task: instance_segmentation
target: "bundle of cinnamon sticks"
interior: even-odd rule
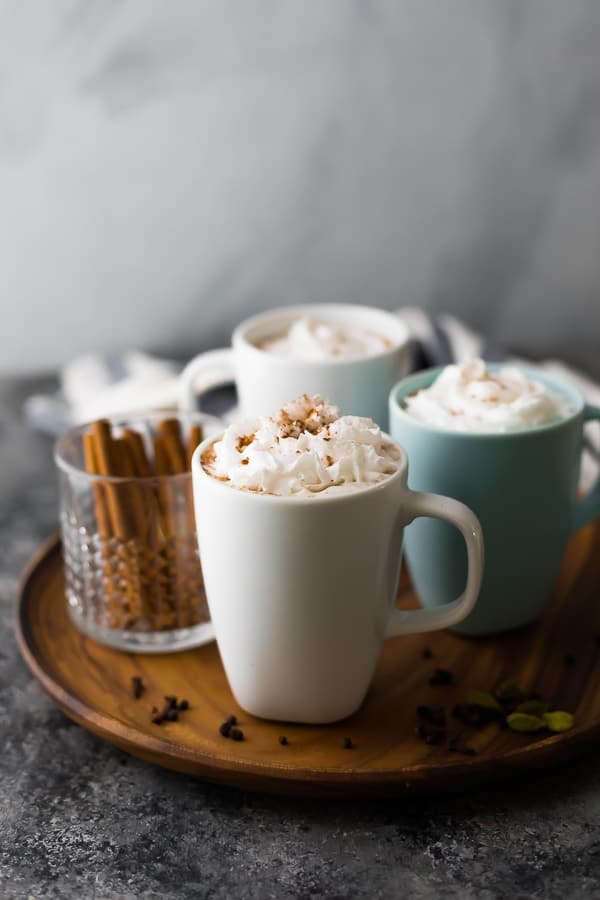
[[[144,435],[133,427],[125,427],[115,433],[107,420],[97,420],[83,436],[83,452],[86,471],[93,475],[110,476],[105,480],[94,481],[92,486],[102,568],[103,604],[95,610],[96,623],[110,628],[155,631],[189,627],[207,618],[196,539],[191,477],[176,478],[190,472],[191,456],[203,437],[201,425],[191,424],[184,436],[178,419],[166,418]]]

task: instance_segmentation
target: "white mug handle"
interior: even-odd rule
[[[575,518],[573,531],[576,531],[596,518],[600,515],[600,476],[598,476],[595,483],[590,490],[583,498],[579,500],[575,508]],[[595,420],[600,420],[600,406],[593,406],[587,403],[584,409],[584,422]]]
[[[408,491],[404,498],[405,507],[408,517],[406,524],[421,516],[437,518],[447,521],[459,529],[466,543],[468,563],[467,579],[464,593],[452,602],[436,608],[405,611],[393,609],[386,631],[385,637],[444,629],[453,625],[464,619],[474,608],[481,586],[484,558],[482,529],[478,519],[468,507],[459,501],[443,496],[429,493]]]
[[[180,375],[179,390],[179,408],[181,412],[193,412],[196,408],[196,397],[214,388],[234,383],[233,350],[229,348],[210,351],[199,355],[191,360],[185,367]]]

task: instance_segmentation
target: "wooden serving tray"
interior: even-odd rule
[[[405,791],[456,791],[570,758],[600,737],[600,527],[583,529],[570,543],[552,604],[538,625],[496,638],[465,639],[446,632],[397,638],[386,641],[371,689],[361,710],[347,721],[329,726],[288,725],[255,719],[239,709],[230,692],[215,644],[174,654],[142,655],[119,652],[95,643],[78,632],[67,614],[59,538],[54,538],[35,556],[24,576],[19,595],[18,638],[23,657],[43,688],[70,718],[121,749],[156,764],[216,782],[256,791],[312,796],[388,796]],[[444,705],[449,711],[469,687],[488,690],[505,678],[515,680],[524,690],[537,690],[556,707],[576,713],[574,729],[557,736],[517,735],[495,723],[469,733],[468,744],[478,752],[473,757],[451,752],[446,746],[429,746],[416,736],[416,707],[420,704]],[[166,693],[187,698],[191,707],[176,721],[159,726],[151,723],[151,705],[161,706]],[[230,714],[236,714],[246,739],[238,743],[219,735],[219,724]],[[435,666],[452,670],[454,685],[431,687],[428,681]],[[400,583],[400,606],[415,605],[406,574]],[[138,701],[132,697],[131,678],[140,675],[147,689]],[[463,727],[450,716],[449,737]],[[355,748],[343,749],[343,738],[350,737]],[[426,645],[433,653],[431,660],[422,656]],[[283,747],[277,738],[284,734],[290,743]]]

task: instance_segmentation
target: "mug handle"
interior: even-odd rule
[[[196,411],[196,398],[212,389],[234,383],[233,350],[229,348],[214,350],[198,355],[187,364],[180,375],[179,388],[179,409],[182,413]],[[201,375],[205,375],[200,386],[196,385]]]
[[[600,474],[595,483],[587,494],[576,504],[573,531],[575,532],[595,518],[600,516]],[[588,421],[600,419],[600,407],[587,404],[584,408],[583,415],[584,423]]]
[[[465,540],[468,562],[467,580],[464,593],[452,602],[433,609],[423,609],[409,611],[393,610],[384,637],[391,637],[403,634],[432,631],[447,628],[464,619],[474,608],[481,586],[484,560],[483,537],[481,526],[475,514],[465,505],[458,501],[444,496],[423,492],[408,491],[405,496],[408,518],[406,524],[410,524],[417,517],[430,517],[442,519],[457,527]]]

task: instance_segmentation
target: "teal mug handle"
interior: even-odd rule
[[[586,496],[579,500],[575,508],[574,524],[573,531],[576,531],[587,524],[600,515],[600,474],[596,481]],[[600,407],[590,405],[586,405],[583,412],[584,422],[595,420],[600,420]]]

